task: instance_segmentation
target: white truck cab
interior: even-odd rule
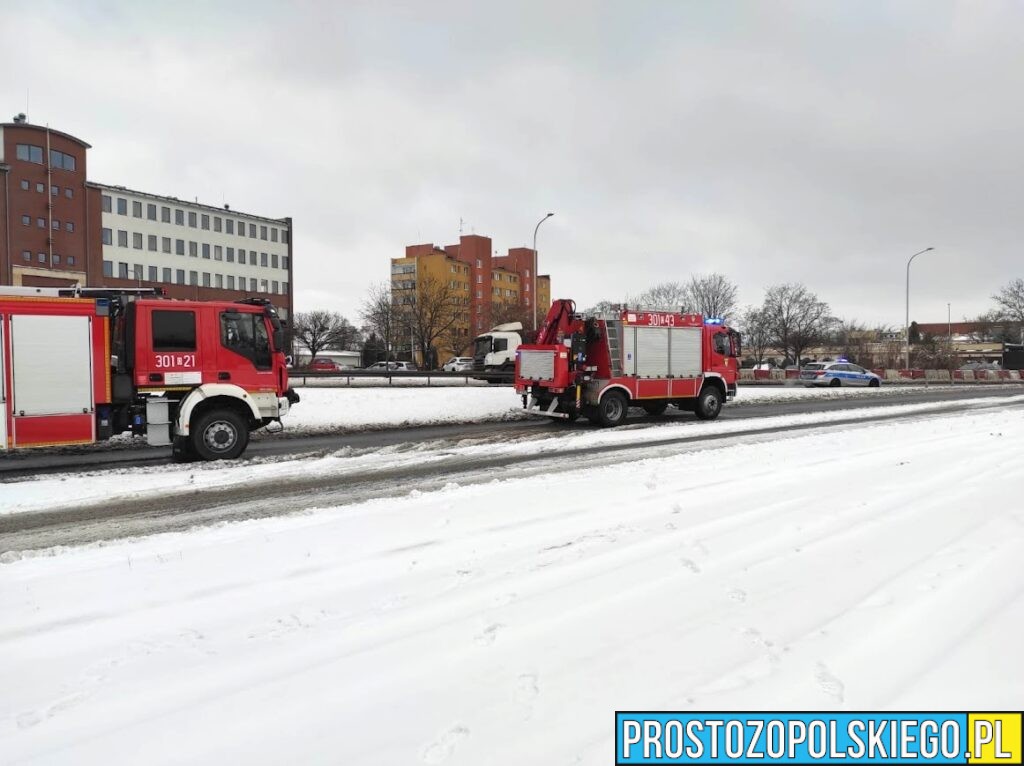
[[[496,326],[486,333],[479,335],[474,339],[473,368],[474,372],[495,373],[503,373],[511,381],[514,375],[516,351],[522,342],[521,332],[523,327],[520,321]],[[502,379],[491,377],[490,382],[501,382]]]

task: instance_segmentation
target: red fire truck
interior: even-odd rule
[[[145,436],[150,445],[172,445],[176,459],[229,459],[239,457],[247,446],[250,432],[280,419],[299,398],[288,386],[282,327],[275,308],[267,301],[221,302],[176,301],[159,298],[160,290],[117,291],[100,289],[0,287],[0,449],[94,443],[124,432]]]
[[[618,426],[626,419],[628,406],[642,407],[651,415],[661,415],[669,405],[695,413],[699,419],[716,419],[724,402],[736,394],[741,343],[740,334],[717,321],[699,315],[654,311],[623,310],[612,315],[585,317],[577,313],[573,300],[555,300],[534,344],[520,346],[516,357],[515,386],[528,413],[573,421],[580,415],[604,426]]]

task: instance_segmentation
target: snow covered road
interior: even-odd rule
[[[1024,699],[1024,660],[1017,645],[1024,622],[1024,516],[1017,489],[1024,478],[1024,413],[1014,407],[904,423],[863,425],[595,468],[461,487],[133,541],[0,565],[0,751],[10,763],[187,762],[433,764],[610,763],[615,709],[1018,709]]]

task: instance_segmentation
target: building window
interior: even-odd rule
[[[272,289],[272,293],[276,294],[278,293],[279,285],[278,281],[272,281],[271,285]]]
[[[51,265],[55,266],[59,266],[61,263],[61,256],[57,254],[54,254],[53,259],[53,261]]]
[[[72,233],[75,231],[75,227],[73,222],[67,221],[69,222],[65,222],[65,230],[70,233]]]
[[[112,198],[108,195],[102,195],[101,200],[102,212],[108,213],[112,212]]]
[[[139,201],[132,201],[132,213],[133,217],[138,218],[142,218],[142,203]]]
[[[261,225],[260,230],[260,237],[263,241],[268,239],[268,227],[264,225]]]
[[[286,270],[290,268],[290,256],[286,255],[282,257],[282,268]]]
[[[276,242],[278,242],[278,230],[275,228],[271,228],[271,241]]]
[[[127,199],[123,198],[117,198],[117,214],[122,215],[127,215]]]
[[[216,245],[214,248],[214,260],[221,261],[223,260],[223,250],[222,246]]]
[[[226,247],[226,258],[227,262],[234,263],[234,248],[230,247]]]
[[[164,223],[171,223],[171,208],[162,205],[161,210],[161,221]]]
[[[246,263],[246,251],[243,249],[238,249],[238,261],[241,265]]]
[[[148,266],[148,281],[153,282],[158,282],[158,267],[150,265],[152,266]]]
[[[113,262],[108,260],[103,260],[103,276],[108,277],[113,277]]]
[[[207,272],[203,272],[202,277],[202,286],[207,287],[211,287],[211,275]]]
[[[119,278],[125,279],[129,279],[129,264],[123,262],[119,262],[118,267],[118,274]]]
[[[257,278],[250,278],[249,283],[249,288],[251,292],[257,292]]]
[[[272,268],[279,268],[279,258],[277,254],[272,254],[271,259],[271,264]]]
[[[231,290],[235,290],[235,279],[234,275],[227,275],[227,289]]]
[[[175,239],[175,251],[177,255],[184,256],[185,254],[185,241],[180,239]]]
[[[22,190],[29,191],[30,189],[30,184],[28,180],[23,179],[20,183],[20,186]]]
[[[198,243],[193,241],[189,241],[189,257],[198,257]]]
[[[188,212],[188,223],[189,227],[193,228],[197,228],[197,214],[193,211]]]
[[[210,216],[204,213],[201,217],[201,228],[204,230],[210,230]]]
[[[245,222],[239,220],[238,225],[238,232],[239,236],[244,237],[246,236]]]
[[[264,293],[268,293],[268,280],[262,279],[260,282],[260,291]]]
[[[482,284],[482,276],[481,274],[477,274],[477,280],[476,280],[478,284]]]
[[[53,185],[51,187],[51,196],[55,197],[59,196],[60,190],[59,186]]]
[[[226,219],[225,224],[225,232],[228,234],[234,234],[234,219]]]
[[[189,284],[193,286],[198,286],[198,271],[189,271]]]
[[[213,220],[214,226],[214,232],[222,232],[222,226],[223,220],[220,216],[215,216]]]
[[[283,282],[282,285],[282,293],[284,294],[288,294],[289,290],[289,283],[287,282]]]
[[[148,220],[157,221],[157,206],[151,203],[147,203],[147,216],[146,216]]]
[[[268,267],[268,253],[260,253],[260,267]]]
[[[24,261],[31,261],[31,252],[27,250],[23,251],[22,252],[22,257]]]
[[[143,277],[143,266],[139,264],[133,265],[133,278],[137,281],[142,281]]]
[[[162,281],[165,283],[170,283],[172,278],[172,268],[163,267],[162,270]]]
[[[28,215],[22,215],[21,220],[23,225],[28,226],[32,225],[31,224],[31,217]]]
[[[69,199],[72,199],[74,195],[73,193],[73,189],[69,188],[65,188],[64,193],[65,193],[65,197]]]
[[[133,235],[133,248],[139,250],[143,249],[143,237],[142,233],[136,232]]]
[[[124,230],[118,230],[118,243],[117,243],[119,247],[128,247],[128,232]]]
[[[175,272],[175,282],[180,285],[185,285],[185,270],[181,269],[177,269]]]
[[[67,259],[67,265],[70,266],[74,266],[75,264],[75,257],[73,256],[68,256]]]
[[[249,223],[249,237],[256,239],[256,225],[253,223]]]
[[[205,259],[210,259],[211,255],[210,249],[210,245],[207,243],[202,243],[202,257]]]
[[[161,242],[162,246],[162,252],[169,254],[172,252],[171,245],[171,238],[167,237],[163,237]]]
[[[59,231],[61,227],[61,222],[57,219],[52,219],[51,224],[51,229]]]
[[[147,249],[152,252],[156,252],[158,249],[157,245],[158,239],[156,235],[148,235],[147,240]]]
[[[17,144],[16,149],[16,156],[18,160],[28,161],[39,164],[43,164],[43,148],[39,146],[24,144]]]
[[[223,275],[219,274],[215,274],[215,287],[219,289],[223,289]]]
[[[184,211],[179,209],[175,209],[175,225],[184,225]]]
[[[257,265],[257,251],[250,251],[249,255],[250,265],[255,266]]]
[[[45,264],[47,259],[45,253],[39,252],[41,253],[37,253],[37,259],[39,263],[41,263]]]
[[[50,164],[52,168],[74,171],[76,167],[75,157],[56,150],[50,149]]]

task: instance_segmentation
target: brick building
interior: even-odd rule
[[[13,122],[0,124],[0,284],[33,286],[162,287],[170,297],[204,300],[234,300],[249,296],[271,299],[287,319],[293,311],[291,218],[268,218],[89,181],[87,166],[88,143],[59,131],[28,123],[21,114]]]
[[[488,330],[498,321],[520,320],[529,330],[531,311],[538,311],[538,325],[551,303],[550,276],[534,275],[535,252],[528,248],[511,248],[505,256],[494,255],[491,238],[475,234],[460,236],[460,243],[439,247],[431,243],[406,246],[405,257],[391,259],[391,282],[394,299],[398,305],[409,305],[426,283],[443,284],[452,294],[452,298],[465,310],[457,310],[456,329],[448,334],[442,348],[438,349],[440,362],[465,351],[473,337]],[[409,351],[410,339],[400,332],[396,349],[400,354]],[[536,301],[532,294],[536,278]]]

